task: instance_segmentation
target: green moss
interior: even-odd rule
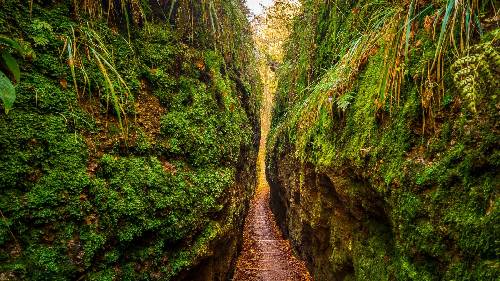
[[[168,107],[172,109],[161,119],[162,133],[167,139],[167,150],[174,155],[185,156],[193,166],[207,165],[214,165],[220,163],[233,164],[238,160],[239,148],[243,145],[249,145],[249,127],[245,125],[248,121],[246,113],[237,106],[236,92],[227,88],[226,83],[231,83],[228,78],[224,79],[220,78],[214,78],[214,84],[221,80],[222,86],[217,86],[215,95],[222,94],[224,99],[222,109],[216,96],[210,94],[211,90],[204,84],[196,80],[181,78],[180,83],[180,92],[174,96]],[[227,92],[220,92],[220,87]],[[237,132],[245,132],[240,134]]]
[[[351,242],[338,240],[342,228],[332,224],[330,267],[329,272],[342,274],[342,265],[350,262],[346,244],[353,242],[352,262],[356,280],[490,280],[499,271],[493,238],[498,235],[498,193],[491,187],[498,184],[498,144],[497,127],[498,111],[488,85],[478,87],[477,97],[482,109],[473,114],[465,103],[469,98],[461,94],[451,66],[457,60],[450,48],[443,51],[442,91],[437,94],[438,85],[427,85],[436,73],[425,73],[436,56],[436,40],[424,26],[435,11],[449,2],[433,2],[430,6],[419,7],[412,25],[408,56],[400,56],[402,74],[400,95],[397,100],[393,89],[386,94],[380,91],[386,66],[392,62],[384,58],[394,50],[392,37],[372,36],[373,29],[382,33],[407,15],[410,3],[389,3],[381,1],[358,1],[354,3],[325,3],[305,1],[300,19],[295,22],[283,65],[278,74],[279,83],[268,148],[269,154],[267,161],[271,172],[281,173],[283,169],[302,170],[292,167],[274,169],[289,157],[300,162],[299,167],[313,167],[317,171],[324,171],[353,183],[339,192],[340,204],[354,214],[354,220],[360,229],[343,235],[355,236]],[[492,39],[498,28],[491,28],[481,35],[476,31],[470,42],[474,46]],[[304,182],[304,175],[298,171],[295,176],[276,174],[268,175],[274,179],[283,176],[291,181]],[[300,206],[313,214],[300,220],[315,220],[315,206]],[[426,100],[425,87],[431,87],[434,93],[431,102]],[[372,219],[382,225],[383,231],[372,230]],[[403,20],[394,30],[405,30]],[[482,13],[493,13],[488,7]],[[360,213],[371,219],[366,222]]]
[[[27,273],[31,278],[39,280],[68,280],[63,276],[69,273],[74,269],[70,264],[69,260],[60,260],[60,249],[56,249],[50,246],[41,246],[34,248],[29,248],[28,250],[30,253],[29,261],[30,269]]]
[[[391,264],[390,258],[392,247],[389,234],[391,230],[385,229],[383,225],[376,225],[375,223],[371,223],[369,227],[369,236],[356,239],[353,249],[353,262],[356,280],[360,280],[373,278],[376,275],[378,280],[390,280],[390,268],[387,266]]]
[[[186,251],[182,251],[173,256],[173,262],[171,263],[171,267],[169,275],[174,276],[184,269],[190,266],[197,257],[197,256],[202,255],[208,251],[209,251],[209,243],[213,241],[221,232],[221,228],[219,224],[212,221],[197,238],[194,242],[192,248]]]
[[[132,27],[130,40],[121,34],[119,22],[115,26],[105,18],[89,18],[83,9],[74,14],[73,1],[60,0],[42,4],[35,0],[31,13],[29,6],[8,0],[2,2],[1,22],[0,33],[16,37],[29,52],[24,59],[18,58],[22,68],[22,79],[16,87],[17,97],[14,108],[8,115],[0,114],[0,209],[5,218],[0,220],[0,272],[28,280],[151,280],[175,280],[180,271],[189,269],[199,259],[213,256],[212,241],[223,239],[238,227],[235,223],[244,212],[246,204],[225,206],[230,201],[228,189],[235,189],[236,179],[244,173],[252,176],[253,160],[256,154],[252,134],[258,130],[258,101],[260,90],[249,60],[250,49],[240,48],[231,59],[210,47],[197,45],[181,38],[183,32],[156,18],[144,19],[144,25]],[[118,102],[119,110],[92,49],[102,56]],[[227,17],[239,17],[242,26],[229,28],[245,28],[246,19],[237,5],[229,7]],[[251,184],[250,180],[237,189],[243,201],[248,200]],[[74,57],[75,74],[71,70],[69,48]],[[167,113],[162,116],[150,116],[151,110]],[[118,111],[126,126],[123,130],[118,122]]]

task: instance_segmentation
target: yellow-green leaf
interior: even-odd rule
[[[16,96],[15,89],[9,78],[2,72],[0,70],[0,99],[2,100],[5,110],[6,114],[8,113],[10,109],[12,109]]]
[[[22,55],[23,51],[20,45],[15,41],[5,36],[0,35],[0,44],[3,45],[8,46],[16,50],[20,53],[21,53]]]
[[[20,69],[18,64],[15,58],[13,58],[11,54],[7,51],[3,51],[5,52],[2,52],[2,58],[5,65],[10,72],[11,72],[15,79],[18,84],[20,80]]]

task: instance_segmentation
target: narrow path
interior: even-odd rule
[[[285,240],[277,225],[273,214],[269,205],[269,199],[270,189],[265,176],[265,165],[266,141],[270,125],[270,114],[272,103],[272,92],[267,88],[264,93],[264,101],[262,110],[261,129],[261,138],[258,159],[258,176],[256,193],[251,203],[251,206],[245,223],[243,249],[238,259],[234,276],[233,281],[312,281],[304,262],[300,261],[293,255],[289,241]]]
[[[243,250],[238,260],[235,275],[233,281],[252,281],[256,280],[271,281],[308,281],[312,280],[308,273],[304,263],[293,256],[289,242],[283,239],[282,235],[277,226],[269,206],[269,186],[259,188],[252,203],[250,211],[245,224]]]

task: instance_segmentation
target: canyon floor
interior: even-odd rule
[[[285,239],[277,225],[269,204],[270,189],[265,177],[264,161],[265,149],[264,142],[261,142],[259,154],[259,174],[256,193],[251,203],[251,206],[245,223],[243,249],[238,259],[234,276],[233,281],[312,281],[304,262],[296,258],[293,254],[289,241]],[[268,133],[264,132],[265,137]]]
[[[238,260],[235,275],[233,281],[252,281],[256,280],[269,281],[308,281],[312,280],[305,266],[304,262],[297,259],[293,254],[289,242],[283,238],[282,234],[277,226],[269,206],[269,186],[263,186],[258,189],[245,224],[243,250]]]

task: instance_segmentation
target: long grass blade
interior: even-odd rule
[[[442,46],[446,32],[451,14],[452,11],[455,5],[455,0],[448,0],[448,2],[443,20],[442,19],[440,34],[438,40],[435,57],[435,61],[442,49]]]
[[[73,41],[69,36],[67,39],[68,43],[67,44],[68,60],[68,63],[70,67],[71,74],[73,79],[73,82],[77,95],[79,94],[77,81],[76,77],[75,64],[75,58],[73,48]],[[74,39],[75,33],[74,35],[74,30],[72,27],[73,37]]]
[[[130,92],[130,91],[127,84],[126,83],[119,73],[113,66],[111,63],[110,63],[104,58],[99,54],[96,51],[96,55],[99,56],[102,61],[116,76],[121,84],[122,85],[124,86],[128,95]]]
[[[171,21],[171,17],[174,9],[175,3],[176,5],[177,0],[171,0],[171,3],[169,12],[168,16],[168,20]]]
[[[412,0],[408,13],[407,18],[406,27],[405,46],[405,52],[404,50],[405,56],[405,60],[406,62],[408,58],[409,42],[411,32],[411,28],[412,24],[411,17],[412,16],[415,2],[416,1]]]
[[[109,92],[108,94],[111,94],[112,104],[113,102],[113,107],[117,115],[120,128],[123,132],[123,125],[121,116],[122,110],[121,106],[119,102],[118,97],[116,93],[112,82],[109,76],[105,66],[101,60],[97,52],[93,49],[92,48],[92,53],[93,53],[97,63],[99,69],[103,75],[106,81],[105,85]]]
[[[466,14],[466,19],[465,17],[466,24],[465,22],[466,34],[466,49],[470,48],[469,47],[470,38],[470,34],[471,28],[470,30],[471,24],[471,15],[469,9],[467,9]]]

